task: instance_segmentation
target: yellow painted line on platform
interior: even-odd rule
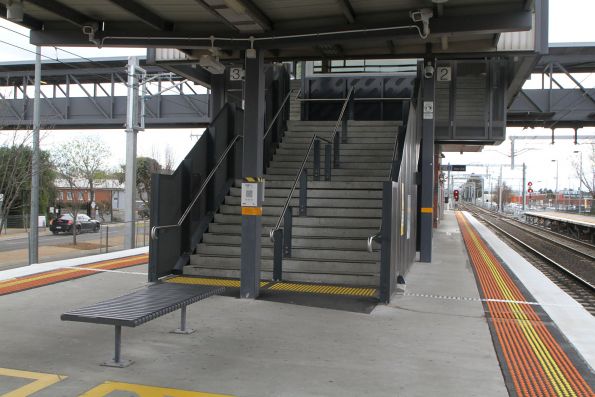
[[[164,280],[166,282],[182,284],[199,285],[219,286],[236,288],[240,288],[240,280],[228,279],[205,278],[197,277],[187,277],[179,276]],[[260,283],[260,287],[266,286],[269,282],[261,281]]]
[[[140,397],[232,397],[231,395],[215,394],[211,393],[185,390],[168,388],[156,387],[137,384],[107,381],[81,395],[80,397],[105,397],[114,392],[131,392]]]
[[[64,376],[53,374],[24,371],[4,368],[0,368],[0,375],[8,377],[21,378],[30,379],[34,381],[26,385],[2,395],[2,397],[26,397],[46,388],[67,378],[68,377]]]
[[[287,291],[305,293],[313,293],[337,295],[342,295],[361,296],[372,297],[376,295],[376,288],[347,287],[328,285],[300,284],[298,283],[276,283],[268,289],[272,290]]]

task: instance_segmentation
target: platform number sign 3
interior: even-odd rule
[[[234,67],[236,68],[230,68],[230,80],[233,81],[239,81],[244,79],[244,69],[239,67]]]
[[[450,82],[452,77],[451,68],[450,66],[438,66],[436,75],[437,77],[437,81],[442,82]]]

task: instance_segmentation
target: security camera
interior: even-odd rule
[[[210,55],[202,55],[199,60],[199,65],[206,70],[212,74],[223,74],[225,70],[225,66],[214,57]]]
[[[82,27],[83,34],[87,35],[90,42],[96,45],[100,48],[101,48],[101,41],[97,39],[96,39],[95,35],[99,30],[99,24],[95,22],[91,22],[84,24]]]
[[[432,78],[435,70],[433,66],[432,65],[428,63],[428,64],[424,66],[424,77],[428,79]]]
[[[429,33],[429,21],[432,16],[433,18],[433,10],[429,8],[423,8],[415,11],[410,11],[410,15],[411,19],[415,22],[421,22],[423,26],[423,38],[427,37]]]

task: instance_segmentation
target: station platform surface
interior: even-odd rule
[[[123,330],[126,341],[122,354],[135,360],[135,365],[125,368],[102,367],[98,364],[112,357],[113,330],[103,325],[61,322],[60,315],[66,311],[146,286],[146,265],[123,267],[116,271],[96,271],[94,275],[20,290],[0,297],[0,396],[82,396],[95,397],[121,395],[189,397],[216,395],[256,396],[508,396],[511,384],[503,372],[489,323],[493,319],[485,312],[474,274],[455,215],[449,211],[434,235],[433,263],[415,263],[407,277],[407,288],[395,295],[390,305],[378,305],[365,312],[290,304],[264,300],[242,300],[229,296],[216,296],[188,307],[188,323],[198,332],[188,335],[171,334],[179,318],[179,313],[168,314],[137,328]],[[566,312],[571,325],[581,328],[592,324],[572,323],[570,303],[556,301]],[[590,348],[579,332],[569,337],[578,340],[577,350]],[[323,299],[344,299],[328,293]]]
[[[578,214],[571,213],[557,212],[537,212],[531,211],[525,213],[525,215],[548,219],[553,220],[560,220],[576,224],[583,226],[591,227],[595,227],[595,216],[582,215]]]

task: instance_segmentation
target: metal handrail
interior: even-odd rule
[[[284,108],[294,89],[291,89],[287,94],[278,110],[269,124],[269,125],[263,136],[263,140],[267,138],[268,135],[272,129],[273,125]],[[300,88],[297,95],[301,92]]]
[[[335,141],[334,140],[337,134],[340,123],[341,123],[344,116],[345,111],[350,101],[350,98],[354,91],[355,87],[356,86],[352,86],[348,92],[343,104],[339,117],[335,125],[333,133],[330,139],[331,143]]]
[[[301,175],[304,169],[315,141],[315,140],[323,138],[319,138],[315,133],[311,140],[304,158],[292,186],[283,208],[276,224],[271,230],[269,234],[272,243],[274,240],[273,236],[275,231],[279,229],[284,216],[289,206],[292,197]]]
[[[159,226],[154,226],[151,230],[151,239],[158,240],[157,231],[163,229],[167,229],[180,227],[183,223],[203,192],[205,191],[208,184],[226,157],[229,152],[233,147],[238,140],[244,137],[241,135],[236,135],[219,158],[215,166],[211,171],[201,186],[198,192],[195,196],[192,201],[186,209],[181,217],[176,224],[165,225]]]
[[[336,124],[335,125],[333,133],[330,139],[326,139],[314,134],[309,144],[308,148],[296,177],[277,222],[274,228],[272,228],[269,234],[271,241],[274,242],[274,232],[279,229],[284,216],[289,206],[292,197],[298,182],[307,162],[314,143],[317,140],[321,140],[332,144],[337,133],[339,125],[343,117],[349,101],[355,87],[352,86],[348,93]]]

